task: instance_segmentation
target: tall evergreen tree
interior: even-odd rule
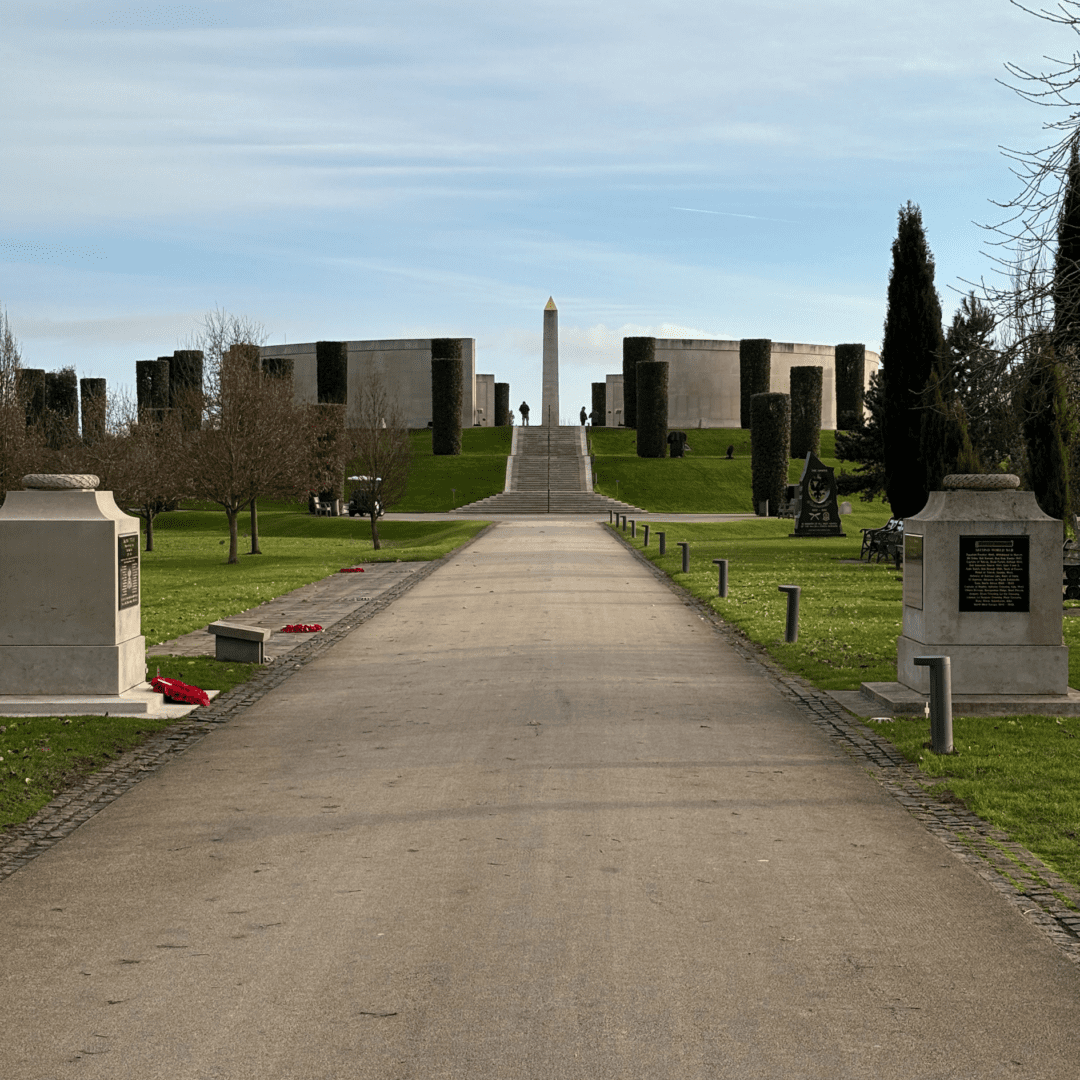
[[[940,357],[943,346],[940,302],[934,286],[934,259],[927,245],[919,206],[909,202],[899,210],[898,234],[892,246],[893,264],[889,279],[887,311],[881,353],[885,390],[884,435],[886,492],[895,518],[918,513],[925,504],[929,490],[922,448],[922,418],[924,394],[935,358]]]
[[[922,415],[921,448],[928,491],[940,490],[944,477],[952,473],[967,474],[979,472],[979,463],[971,443],[963,410],[955,391],[952,375],[942,356],[935,359],[924,393],[924,409]]]
[[[1027,454],[1027,479],[1043,511],[1053,517],[1065,519],[1069,511],[1069,476],[1066,446],[1070,439],[1071,427],[1061,368],[1056,360],[1051,336],[1045,335],[1033,341],[1033,350],[1025,366],[1025,377],[1020,398],[1024,438]]]
[[[1054,314],[1054,350],[1059,361],[1065,363],[1075,378],[1080,367],[1080,159],[1075,135],[1070,150],[1070,156],[1059,213],[1053,284]]]
[[[854,473],[842,471],[837,479],[839,493],[845,495],[858,493],[863,501],[869,502],[884,492],[885,482],[883,423],[885,403],[881,371],[876,371],[871,375],[869,387],[864,394],[864,413],[857,426],[847,431],[837,431],[835,438],[836,455],[841,462],[848,461],[858,464]]]

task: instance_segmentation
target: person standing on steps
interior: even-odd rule
[[[524,400],[519,407],[519,412],[524,426],[529,426],[529,416],[530,410],[528,404]]]
[[[579,416],[581,425],[585,427],[588,417],[588,415],[584,406],[582,406],[580,412]]]

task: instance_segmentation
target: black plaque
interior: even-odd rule
[[[919,610],[923,609],[923,572],[924,568],[923,557],[923,535],[905,533],[904,538],[903,601],[904,605]]]
[[[1000,536],[959,536],[959,612],[1030,612],[1029,539],[1027,535]]]
[[[120,610],[139,605],[139,537],[137,533],[118,536],[118,577],[119,587],[118,606]]]

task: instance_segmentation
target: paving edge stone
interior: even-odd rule
[[[776,663],[763,647],[751,641],[740,629],[726,622],[711,606],[695,597],[651,561],[616,529],[609,529],[636,558],[704,620],[747,662],[755,665],[806,718],[855,760],[929,832],[1035,926],[1074,964],[1080,965],[1080,891],[1020,844],[1011,840],[1003,831],[977,817],[962,804],[940,801],[931,790],[942,781],[927,775],[904,757],[900,750],[854,716],[830,696]]]
[[[31,818],[0,833],[0,883],[69,834],[144,778],[195,744],[220,725],[225,724],[291,677],[295,672],[321,656],[354,629],[381,612],[425,578],[496,527],[490,523],[476,535],[443,556],[417,568],[373,600],[361,601],[337,623],[301,644],[285,656],[255,673],[252,679],[215,698],[210,706],[201,708],[155,734],[72,786],[63,790]]]

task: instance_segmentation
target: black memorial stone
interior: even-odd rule
[[[960,535],[959,540],[959,612],[1030,612],[1030,538],[1026,535],[1004,536],[1000,535],[968,536]]]
[[[798,486],[795,530],[790,536],[795,537],[807,537],[844,536],[838,507],[836,482],[833,469],[823,464],[812,452],[807,452],[804,467]]]

